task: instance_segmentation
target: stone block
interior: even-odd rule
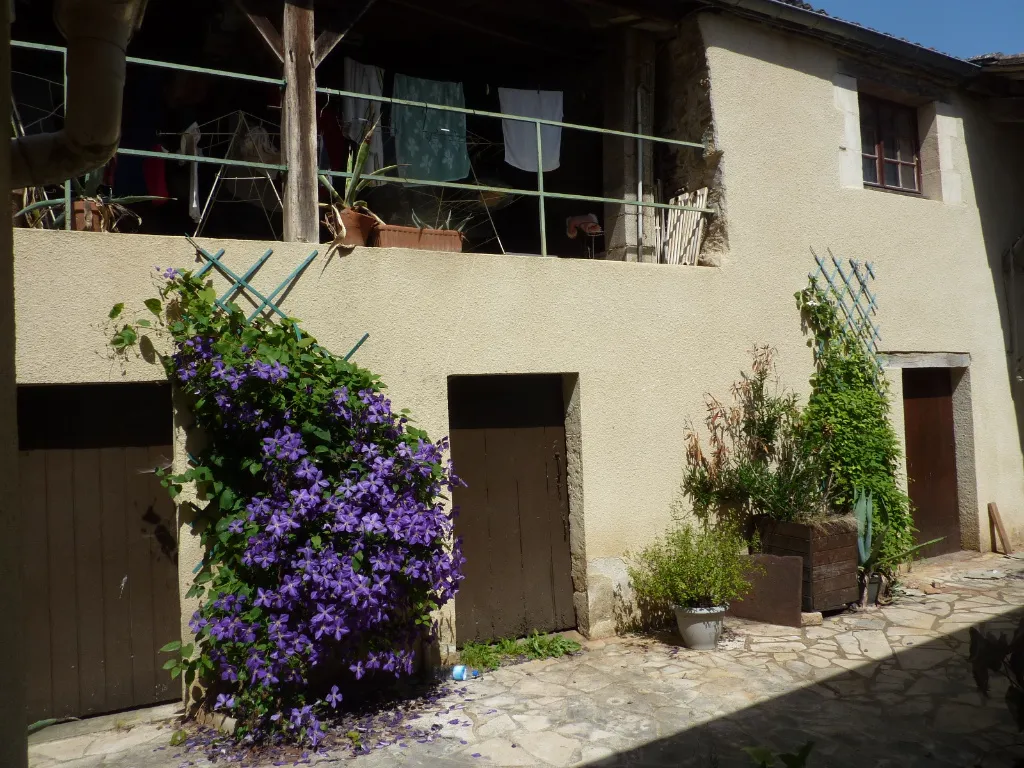
[[[727,615],[765,623],[794,627],[802,627],[802,600],[803,560],[798,556],[751,555],[750,559],[753,566],[750,570],[751,591],[740,601],[733,601]]]

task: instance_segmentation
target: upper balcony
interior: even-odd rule
[[[370,242],[421,248],[697,265],[705,230],[713,212],[706,186],[685,185],[664,166],[691,163],[709,153],[704,142],[654,134],[666,96],[655,92],[655,36],[672,28],[665,21],[613,26],[607,17],[571,15],[560,1],[526,25],[530,12],[489,10],[474,20],[426,2],[401,4],[371,4],[346,20],[324,15],[328,30],[317,43],[323,59],[305,85],[315,89],[314,104],[299,107],[298,82],[274,56],[283,44],[272,21],[227,4],[215,14],[197,5],[197,16],[153,5],[131,46],[128,64],[120,146],[113,161],[88,183],[70,179],[62,187],[27,189],[15,200],[16,226],[267,240],[340,241],[330,186],[344,196],[362,140],[374,126],[362,175],[377,173],[357,197],[385,225],[369,234]],[[42,8],[22,12],[13,30],[13,124],[19,136],[61,129],[68,84],[67,55]],[[301,235],[289,221],[315,222]]]

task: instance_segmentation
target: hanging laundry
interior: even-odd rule
[[[166,161],[161,158],[145,158],[143,162],[143,172],[146,184],[147,194],[164,198],[169,198],[169,194],[166,177]],[[157,144],[149,148],[151,151],[168,152],[162,145]],[[167,200],[157,200],[151,203],[155,206],[163,205]]]
[[[360,143],[369,129],[380,122],[381,102],[344,96],[342,103],[342,115],[345,127],[345,134],[352,142]],[[349,58],[344,59],[344,90],[382,97],[384,74],[382,69],[369,65],[364,65]],[[383,132],[378,129],[371,138],[370,153],[363,171],[369,173],[384,167]],[[344,169],[346,160],[342,159],[337,168]],[[337,164],[339,161],[331,155],[331,162]]]
[[[506,114],[555,121],[563,121],[563,92],[499,88],[500,110]],[[502,119],[505,148],[505,162],[524,171],[538,172],[538,160],[536,130],[536,123]],[[541,125],[541,139],[543,154],[543,172],[555,171],[560,165],[560,150],[562,129],[558,126]]]
[[[466,114],[419,107],[395,105],[392,111],[392,125],[395,136],[397,161],[400,165],[399,172],[402,176],[430,181],[451,181],[463,179],[471,172],[466,140]],[[395,74],[394,98],[447,106],[465,107],[463,84],[428,80]]]
[[[198,124],[193,122],[181,135],[179,154],[195,156],[201,156],[202,152],[198,146],[201,134]],[[190,172],[189,209],[189,216],[198,224],[202,217],[202,210],[199,205],[198,192],[198,162],[192,162]]]

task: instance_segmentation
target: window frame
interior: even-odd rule
[[[921,143],[919,133],[917,108],[861,92],[857,94],[859,99],[862,166],[863,177],[863,160],[874,160],[877,182],[863,178],[864,187],[923,197],[923,176],[921,156]],[[913,158],[913,162],[885,157],[884,140],[881,115],[884,108],[909,114]],[[895,163],[898,168],[913,166],[916,188],[890,185],[885,182],[885,163]],[[873,110],[875,118],[871,127],[875,137],[873,152],[867,152],[868,147],[863,146],[863,136],[865,127],[864,106],[866,101]],[[897,140],[903,137],[895,136]],[[900,175],[902,179],[902,169]]]

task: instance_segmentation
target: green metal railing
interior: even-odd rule
[[[411,178],[398,175],[382,175],[375,178],[383,182],[407,185],[429,185],[435,187],[533,197],[538,200],[541,256],[548,256],[545,211],[545,200],[554,199],[621,205],[639,210],[643,208],[714,213],[711,208],[650,201],[549,191],[544,184],[542,127],[549,126],[592,133],[636,141],[639,160],[638,174],[643,176],[642,159],[644,142],[704,151],[704,144],[599,127],[454,106],[433,104],[317,86],[316,93],[336,97],[348,97],[387,104],[457,113],[478,117],[532,123],[536,130],[538,167],[536,188],[513,187]],[[119,155],[182,161],[287,172],[287,164],[274,164],[118,147]],[[126,57],[129,64],[202,74],[236,80],[287,87],[286,80],[135,57]],[[67,51],[64,47],[12,40],[12,47],[56,53],[62,55],[65,105],[67,96]],[[64,185],[66,211],[65,228],[71,229],[71,180]],[[351,178],[351,173],[323,168],[317,173],[335,178]],[[638,255],[643,243],[637,243]]]

